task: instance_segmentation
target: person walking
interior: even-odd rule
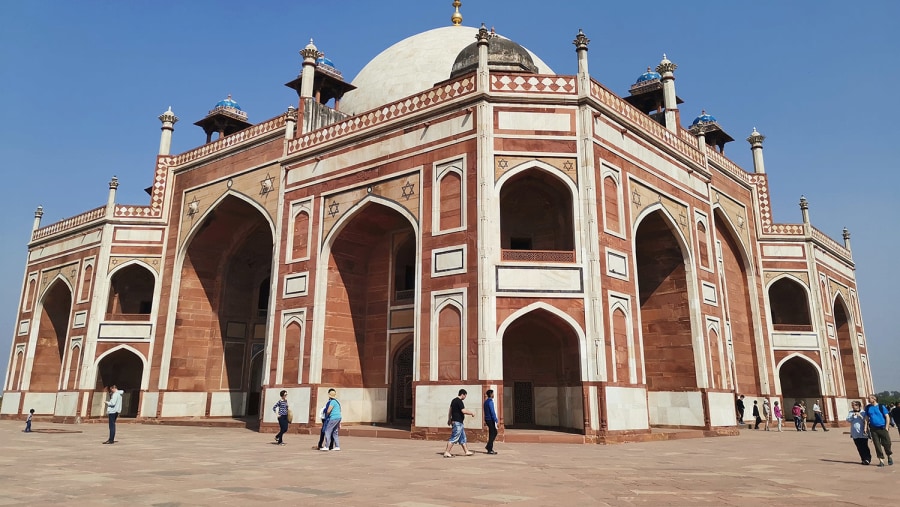
[[[759,426],[762,421],[758,405],[758,400],[754,400],[753,404],[752,413],[755,421],[754,430],[758,430]]]
[[[884,405],[877,402],[877,396],[873,394],[868,397],[869,403],[865,408],[866,430],[873,442],[879,462],[879,467],[885,467],[884,459],[886,454],[888,465],[893,465],[891,446],[891,439],[887,429],[889,413],[887,409]]]
[[[458,396],[451,401],[448,416],[448,425],[451,426],[451,434],[442,457],[451,458],[455,455],[450,452],[453,445],[458,443],[463,450],[466,457],[475,454],[468,450],[466,437],[464,427],[464,420],[466,415],[474,416],[473,412],[466,409],[463,402],[467,395],[467,391],[461,388],[458,392]]]
[[[892,421],[892,427],[897,427],[899,433],[900,431],[900,400],[894,404],[894,408],[890,412],[891,417]]]
[[[30,410],[26,420],[26,425],[24,430],[23,431],[27,433],[32,431],[31,427],[32,425],[32,421],[35,410],[32,408]]]
[[[802,409],[799,401],[796,401],[792,408],[792,413],[796,431],[801,431],[801,423]]]
[[[762,411],[765,423],[765,432],[770,430],[769,426],[770,426],[771,413],[769,399],[764,397],[762,405]]]
[[[801,412],[800,417],[801,431],[807,431],[807,411],[806,404],[805,400],[801,400],[800,403]]]
[[[498,454],[493,448],[494,442],[498,432],[498,427],[499,421],[495,410],[494,401],[494,391],[490,389],[485,392],[486,399],[484,402],[484,413],[485,425],[487,426],[489,434],[488,441],[486,447],[487,454],[493,455]]]
[[[283,441],[283,435],[288,431],[289,417],[288,418],[289,407],[287,399],[287,390],[283,390],[279,392],[280,398],[273,407],[273,412],[276,413],[280,431],[275,437],[275,443],[282,446],[285,445]]]
[[[737,420],[740,425],[743,425],[744,421],[744,416],[745,408],[743,400],[744,400],[744,395],[739,395],[735,402],[737,415]]]
[[[783,413],[779,401],[775,400],[773,406],[773,413],[776,419],[777,423],[778,431],[782,432]]]
[[[819,404],[818,398],[814,403],[813,408],[814,416],[815,420],[812,427],[812,431],[816,431],[816,426],[821,425],[822,429],[826,432],[829,430],[825,427],[824,422],[823,413],[821,408]]]
[[[320,432],[320,436],[317,445],[313,446],[313,450],[318,450],[323,447],[325,440],[325,431],[326,429],[328,416],[327,415],[329,406],[331,402],[331,399],[328,399],[320,412],[321,428]],[[333,447],[333,440],[329,449],[330,451]]]
[[[868,436],[865,430],[865,418],[861,412],[861,401],[853,401],[851,404],[851,410],[846,419],[851,425],[851,435],[861,460],[861,465],[869,465],[871,461],[871,451],[868,444]]]
[[[339,436],[340,424],[342,417],[340,402],[336,398],[336,390],[332,388],[328,390],[329,400],[325,414],[327,421],[325,429],[325,441],[319,451],[327,451],[331,449],[335,451],[340,451]]]
[[[103,442],[103,444],[115,444],[116,428],[116,424],[118,416],[122,409],[122,396],[116,385],[112,384],[108,389],[110,396],[109,400],[106,402],[107,408],[109,431],[109,435],[108,440]]]

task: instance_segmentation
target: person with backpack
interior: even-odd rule
[[[801,416],[802,418],[802,408],[798,400],[793,406],[792,409],[793,418],[796,430],[798,431],[802,431],[801,426],[802,428]]]
[[[887,429],[887,425],[889,420],[889,412],[885,406],[877,402],[877,396],[873,394],[868,396],[869,404],[865,407],[866,431],[870,436],[873,442],[879,462],[879,467],[885,467],[884,457],[887,455],[887,465],[893,465],[891,446],[891,439]]]

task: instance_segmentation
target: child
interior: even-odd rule
[[[777,422],[779,432],[782,432],[783,413],[780,405],[778,400],[774,401],[773,412]]]
[[[851,423],[851,436],[857,448],[861,461],[861,465],[869,465],[871,460],[871,452],[868,445],[868,437],[865,431],[865,419],[861,412],[861,401],[853,401],[851,404],[851,410],[848,415],[846,420]]]
[[[26,426],[24,432],[32,432],[31,427],[33,415],[35,411],[34,409],[30,409],[29,413],[26,420]]]

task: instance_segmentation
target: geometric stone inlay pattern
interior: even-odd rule
[[[510,92],[535,92],[546,93],[569,94],[573,93],[577,90],[575,76],[559,76],[551,75],[525,76],[514,74],[491,74],[491,91]]]

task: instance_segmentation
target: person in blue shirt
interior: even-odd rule
[[[330,447],[335,451],[340,451],[339,436],[340,423],[342,418],[340,402],[336,398],[336,390],[332,388],[328,390],[329,400],[325,415],[325,442],[319,451],[328,451]]]
[[[868,396],[869,404],[865,407],[866,431],[871,436],[879,462],[879,467],[885,467],[884,458],[887,454],[888,465],[893,465],[891,446],[891,439],[887,429],[889,411],[881,404],[877,403],[877,396],[873,394]]]
[[[487,426],[489,433],[488,441],[486,446],[487,454],[493,455],[498,453],[494,451],[493,446],[496,437],[498,433],[498,427],[499,421],[495,410],[494,401],[494,391],[490,389],[485,392],[486,399],[483,404],[485,424]]]
[[[871,451],[868,445],[868,436],[865,431],[865,418],[861,412],[862,406],[860,401],[853,401],[851,404],[851,410],[846,419],[851,425],[851,435],[861,460],[861,465],[869,465],[871,460]]]

